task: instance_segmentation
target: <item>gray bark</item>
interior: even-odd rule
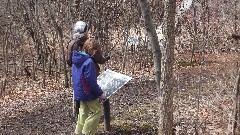
[[[156,31],[153,25],[150,9],[148,8],[148,4],[146,0],[139,0],[139,2],[143,15],[145,21],[146,29],[149,35],[152,46],[152,48],[155,70],[155,77],[157,84],[157,88],[159,93],[159,99],[160,103],[159,104],[159,135],[172,135],[173,121],[173,72],[174,56],[175,34],[175,14],[176,2],[175,0],[171,0],[167,1],[167,12],[166,21],[167,19],[166,26],[166,56],[164,68],[163,77],[163,81],[162,85],[160,82],[161,78],[161,61],[162,53],[161,53]]]
[[[162,60],[162,74],[161,91],[160,101],[162,105],[161,104],[160,112],[161,118],[160,116],[159,125],[160,128],[159,133],[161,135],[172,135],[173,131],[173,94],[174,96],[173,89],[174,78],[173,76],[174,56],[175,36],[175,18],[176,0],[167,0],[166,3],[165,27],[165,31],[164,33],[166,41],[166,46],[165,50],[166,50]]]
[[[158,40],[157,34],[154,26],[153,23],[150,10],[148,6],[148,4],[147,0],[139,0],[139,2],[145,23],[146,29],[149,36],[152,48],[153,57],[155,70],[155,77],[157,84],[157,88],[160,94],[160,88],[161,70],[161,53]]]
[[[235,131],[237,126],[237,120],[239,123],[239,118],[237,117],[237,113],[239,117],[239,103],[240,105],[239,98],[240,82],[240,71],[239,73],[236,80],[236,88],[235,95],[232,97],[234,98],[233,101],[234,101],[233,106],[233,114],[232,129],[232,135],[235,135]]]

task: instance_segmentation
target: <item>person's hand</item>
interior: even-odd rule
[[[108,99],[107,98],[104,93],[100,96],[98,97],[102,100]]]
[[[110,56],[107,56],[105,58],[107,62],[110,58]]]
[[[107,62],[110,58],[110,56],[109,55],[105,55],[104,57],[106,60]]]

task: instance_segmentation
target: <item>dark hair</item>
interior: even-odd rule
[[[84,31],[85,33],[88,29],[89,31],[89,24],[85,22],[86,26],[85,26]]]

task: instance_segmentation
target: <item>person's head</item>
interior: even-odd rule
[[[81,21],[77,21],[74,25],[73,30],[73,39],[79,39],[85,36],[87,36],[89,27],[89,24],[85,22]]]
[[[82,50],[86,53],[90,55],[91,57],[96,53],[97,49],[97,46],[96,48],[97,41],[93,39],[89,38],[91,39],[89,39],[85,42]]]

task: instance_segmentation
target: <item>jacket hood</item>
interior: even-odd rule
[[[84,62],[89,58],[91,57],[87,54],[83,52],[79,51],[73,51],[72,60],[73,65],[77,66],[75,67],[81,67],[79,66],[83,65]]]

